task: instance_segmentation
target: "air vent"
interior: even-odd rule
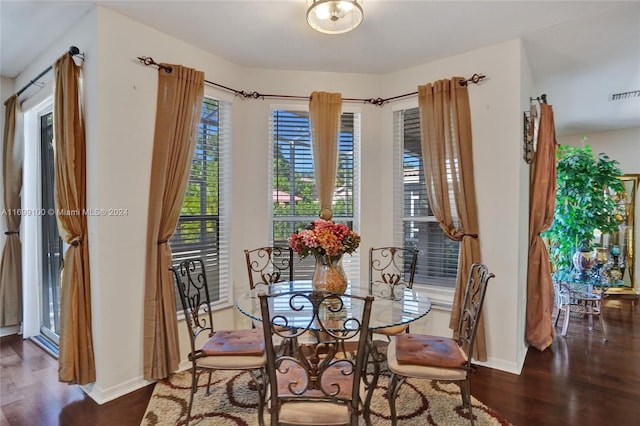
[[[609,101],[615,101],[633,98],[638,97],[640,97],[640,90],[635,90],[637,91],[626,92],[614,94],[609,95]]]

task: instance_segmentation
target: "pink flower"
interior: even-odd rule
[[[347,253],[351,254],[359,247],[360,241],[360,236],[344,224],[336,223],[322,219],[318,219],[311,223],[309,227],[298,232],[292,233],[289,238],[289,245],[294,251],[302,257],[306,257],[310,254],[319,255],[328,255],[333,256]]]

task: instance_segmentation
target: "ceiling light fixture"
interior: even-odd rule
[[[307,11],[307,22],[316,31],[327,34],[342,34],[350,31],[356,28],[362,21],[364,16],[362,8],[357,0],[312,0],[312,4]]]

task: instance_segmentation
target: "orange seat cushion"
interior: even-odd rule
[[[461,352],[455,340],[450,338],[435,336],[416,334],[402,334],[397,336],[396,341],[396,356],[398,363],[424,366],[428,366],[450,368],[458,368],[464,365],[466,361]]]
[[[205,344],[202,348],[202,352],[209,356],[232,355],[258,356],[263,354],[265,349],[262,329],[248,329],[246,330],[221,330],[216,332]]]

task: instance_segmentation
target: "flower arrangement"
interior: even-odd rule
[[[318,219],[311,223],[307,228],[291,234],[289,238],[289,244],[293,251],[304,258],[311,254],[316,255],[322,255],[335,256],[347,253],[352,254],[359,246],[361,238],[356,232],[351,230],[345,225],[333,222],[329,220]]]

